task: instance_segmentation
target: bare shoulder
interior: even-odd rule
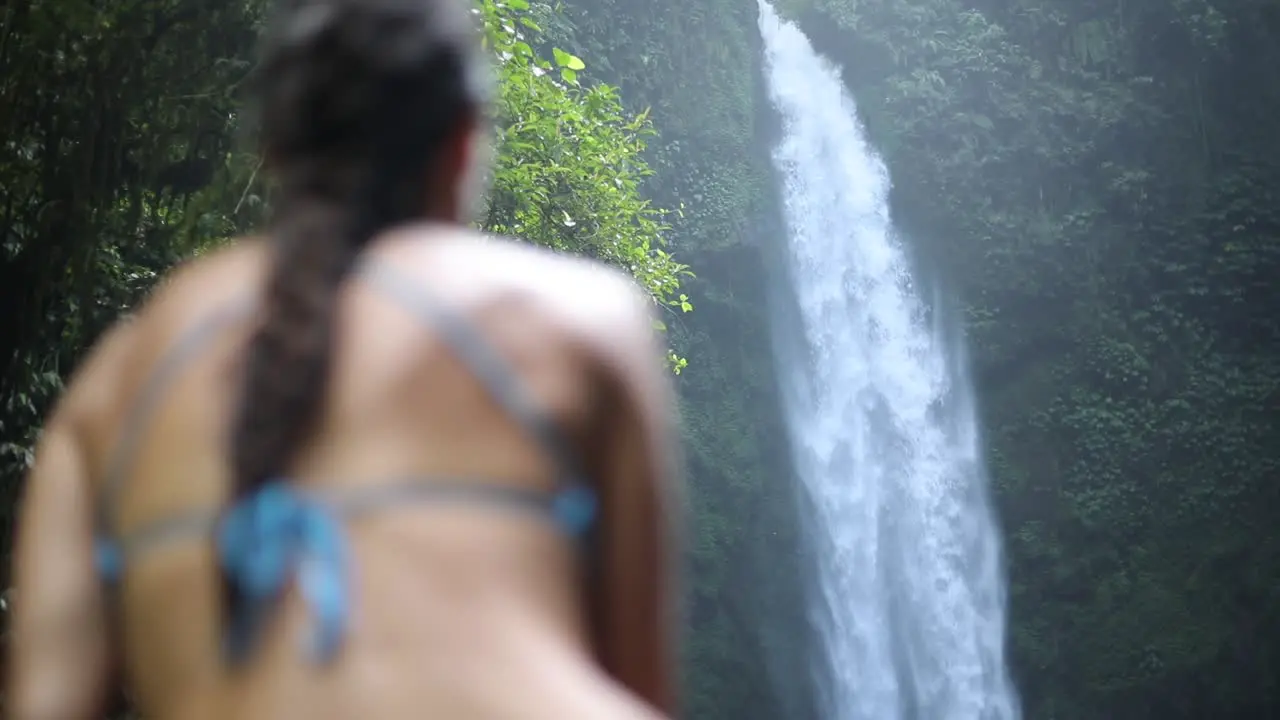
[[[571,339],[611,370],[631,376],[657,350],[654,340],[654,303],[651,297],[632,277],[617,269],[592,260],[556,253],[535,246],[510,241],[498,240],[486,244],[486,252],[505,256],[505,261],[492,264],[507,267],[507,284],[530,296],[541,311],[552,314],[556,324],[572,335]]]
[[[181,321],[203,309],[221,306],[236,298],[248,296],[256,291],[268,268],[269,255],[266,243],[254,238],[245,238],[183,261],[168,272],[158,283],[151,295],[138,309],[137,318],[147,325],[162,324],[177,317]]]
[[[78,428],[100,416],[114,402],[123,369],[127,367],[139,334],[138,324],[133,316],[126,316],[102,334],[73,372],[45,425]]]
[[[424,268],[431,266],[430,274],[455,296],[483,304],[496,301],[508,307],[516,307],[528,321],[553,328],[566,340],[582,347],[598,359],[614,365],[647,359],[644,351],[655,348],[653,300],[629,275],[599,262],[558,253],[525,243],[463,230],[428,230],[406,236],[407,245],[415,244],[413,235],[422,238],[420,254],[411,248],[389,248],[390,252],[421,258]]]
[[[632,277],[614,268],[595,261],[551,252],[536,247],[511,243],[493,245],[519,257],[520,263],[528,268],[525,278],[539,294],[555,301],[557,309],[582,325],[583,329],[609,336],[621,333],[633,334],[641,330],[647,334],[652,328],[651,298]]]
[[[77,425],[113,414],[120,394],[129,384],[131,374],[164,344],[175,326],[187,321],[205,307],[223,303],[234,293],[245,287],[244,270],[260,263],[261,248],[255,242],[244,242],[231,245],[181,263],[160,279],[146,300],[118,320],[98,338],[71,376],[51,419],[65,420]]]

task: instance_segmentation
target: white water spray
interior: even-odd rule
[[[788,235],[789,291],[799,312],[802,362],[783,361],[784,400],[802,488],[816,516],[808,520],[817,557],[814,617],[823,646],[822,713],[831,720],[1016,720],[1020,714],[1005,664],[1005,602],[998,532],[990,509],[974,411],[958,347],[938,331],[912,280],[908,259],[889,219],[887,170],[868,144],[837,69],[817,55],[804,35],[761,0],[760,19],[769,92],[782,121],[782,136],[773,158],[780,175]]]

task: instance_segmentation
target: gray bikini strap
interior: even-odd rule
[[[106,536],[115,537],[115,509],[119,498],[125,489],[146,431],[166,392],[190,362],[219,332],[248,318],[253,306],[251,300],[246,298],[223,307],[204,317],[181,334],[157,362],[122,421],[118,438],[108,458],[98,510],[98,532]]]
[[[486,388],[493,399],[543,447],[557,465],[562,482],[567,485],[581,483],[583,475],[577,456],[552,418],[540,410],[516,375],[488,341],[472,324],[425,289],[423,283],[396,269],[387,262],[366,255],[358,271],[370,284],[396,301],[419,320],[425,328],[436,331]]]
[[[406,482],[341,491],[316,492],[342,514],[358,515],[405,501],[483,498],[525,508],[547,510],[575,534],[585,531],[594,517],[594,496],[586,485],[576,455],[552,419],[539,409],[505,361],[472,325],[429,293],[417,281],[387,264],[366,256],[358,269],[361,276],[404,307],[426,327],[436,331],[481,382],[496,402],[542,446],[557,465],[562,491],[553,494],[481,483],[443,483],[441,478],[416,478]],[[201,536],[211,532],[219,514],[209,511],[192,511],[146,525],[125,539],[116,532],[114,508],[125,488],[148,424],[170,386],[180,373],[217,333],[249,317],[253,307],[250,297],[207,316],[181,334],[156,365],[122,423],[119,438],[109,458],[98,513],[99,565],[110,576],[123,566],[124,558],[148,547],[182,537]]]

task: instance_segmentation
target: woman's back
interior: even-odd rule
[[[643,631],[641,616],[600,618],[619,627],[590,627],[584,620],[628,590],[609,580],[608,564],[652,554],[635,524],[645,522],[636,503],[655,490],[619,486],[618,443],[644,442],[645,407],[665,400],[662,380],[632,369],[655,364],[647,303],[625,279],[598,267],[429,225],[398,231],[369,250],[361,267],[381,267],[393,275],[356,271],[342,289],[336,306],[332,374],[316,431],[288,468],[287,478],[307,490],[355,494],[412,483],[553,493],[561,477],[557,459],[498,399],[415,298],[467,323],[510,371],[509,378],[564,436],[588,480],[600,490],[605,523],[580,547],[535,509],[479,494],[388,505],[344,521],[350,541],[355,596],[346,643],[332,666],[317,670],[301,654],[311,620],[297,590],[290,590],[244,668],[228,668],[221,653],[226,633],[214,544],[200,532],[149,543],[123,574],[111,620],[119,623],[130,686],[148,717],[322,718],[327,717],[650,717],[654,713],[605,681],[594,656],[604,635]],[[127,537],[159,520],[218,511],[228,496],[227,429],[233,419],[241,360],[270,256],[261,243],[246,243],[185,267],[131,323],[102,345],[64,401],[65,415],[82,442],[94,502],[115,498],[107,508],[119,536]],[[114,462],[123,470],[122,486],[109,495],[104,486]],[[60,562],[33,545],[30,567]],[[159,371],[168,375],[163,387],[151,388]],[[191,354],[170,365],[175,348]]]
[[[149,718],[644,717],[650,713],[633,695],[671,713],[670,586],[662,491],[667,470],[668,379],[662,373],[646,297],[620,275],[596,266],[481,237],[461,229],[476,196],[487,92],[470,0],[291,0],[272,23],[258,73],[264,161],[273,181],[273,224],[264,241],[244,243],[179,269],[130,323],[112,331],[78,372],[45,427],[23,501],[17,543],[11,698],[16,719],[89,717],[107,690],[110,657],[122,653],[127,684]]]

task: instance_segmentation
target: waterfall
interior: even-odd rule
[[[830,720],[1016,720],[1020,713],[1005,663],[1005,593],[998,530],[991,510],[976,418],[960,345],[923,299],[912,277],[909,259],[888,215],[888,171],[867,142],[837,68],[816,54],[805,36],[761,0],[759,22],[764,41],[766,82],[783,127],[773,158],[779,175],[787,232],[787,289],[800,327],[778,328],[781,373],[785,409],[814,552],[813,620],[821,638],[820,708]]]

